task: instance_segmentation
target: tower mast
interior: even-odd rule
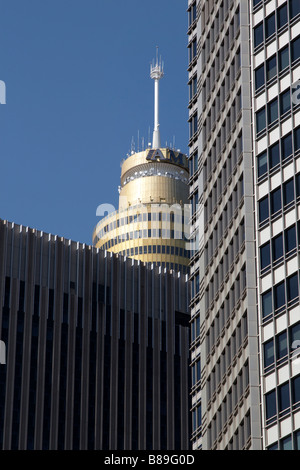
[[[152,147],[158,149],[156,148],[160,148],[160,142],[159,119],[159,81],[164,75],[163,69],[163,65],[162,61],[158,59],[158,49],[157,47],[156,64],[151,64],[150,72],[150,76],[154,81],[154,125],[153,138]]]

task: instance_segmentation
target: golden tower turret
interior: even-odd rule
[[[189,237],[189,213],[188,160],[186,155],[175,149],[156,147],[160,142],[160,135],[158,119],[158,83],[163,75],[162,65],[157,59],[156,63],[151,68],[151,76],[155,81],[155,115],[152,147],[137,153],[133,152],[122,164],[119,194],[119,208],[102,219],[95,228],[93,235],[93,243],[96,247],[101,248],[149,263],[153,263],[169,269],[186,272],[189,262],[189,253],[186,249],[186,242]]]

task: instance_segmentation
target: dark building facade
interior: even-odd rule
[[[186,277],[177,273],[147,266],[137,260],[129,259],[92,247],[0,220],[0,339],[6,348],[6,364],[0,364],[0,449],[71,449],[135,450],[188,449],[190,445],[189,360],[189,347],[188,282]]]

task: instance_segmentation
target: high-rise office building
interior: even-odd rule
[[[0,370],[0,449],[71,450],[137,450],[190,449],[189,349],[190,335],[188,307],[189,291],[186,276],[155,267],[89,246],[0,220],[0,333],[1,345]]]
[[[300,114],[295,85],[300,73],[300,2],[296,0],[189,0],[188,5],[189,22],[188,33],[189,64],[190,196],[194,208],[191,220],[193,237],[197,243],[191,259],[192,389],[193,448],[212,449],[300,449],[300,368],[295,354],[300,338],[299,273],[300,214],[299,210],[300,184]]]
[[[186,242],[189,237],[189,210],[188,197],[189,189],[188,185],[189,173],[187,156],[174,148],[161,148],[159,117],[159,82],[163,77],[163,63],[157,58],[151,67],[150,75],[154,82],[154,128],[152,146],[150,142],[148,148],[138,152],[132,151],[122,163],[121,182],[119,189],[119,208],[102,219],[95,228],[93,236],[93,245],[117,253],[149,263],[184,273],[188,272],[189,252],[186,248]]]

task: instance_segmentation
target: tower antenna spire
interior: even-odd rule
[[[160,148],[160,141],[159,118],[159,81],[164,75],[163,69],[164,65],[161,60],[158,56],[158,46],[156,49],[156,63],[153,62],[150,68],[150,76],[154,81],[154,126],[153,137],[152,148]]]

